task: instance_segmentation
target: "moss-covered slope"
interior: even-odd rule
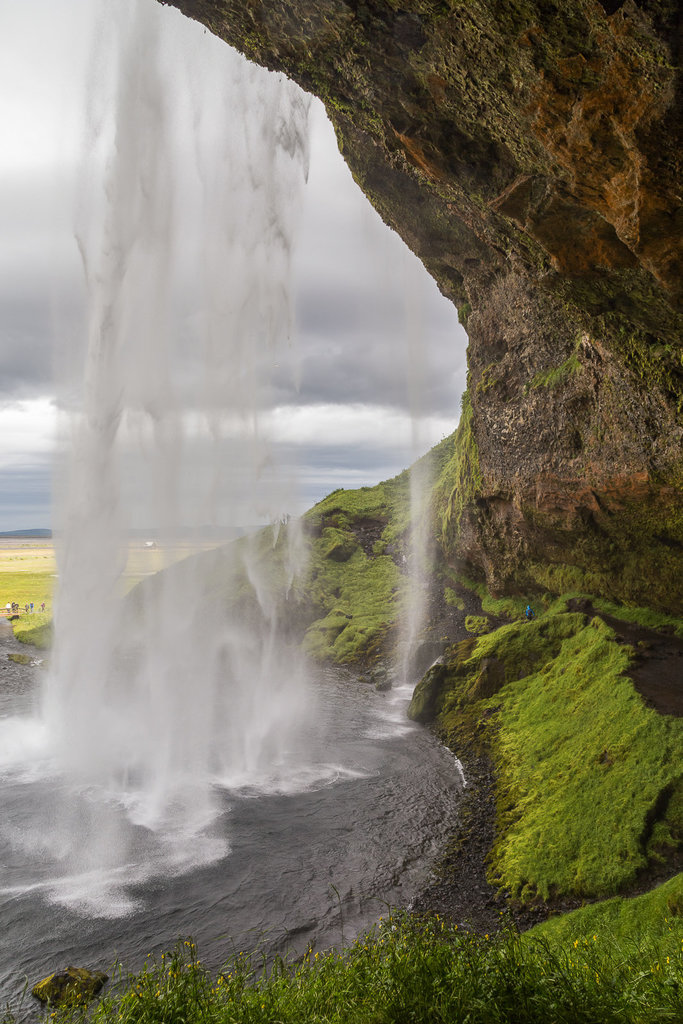
[[[541,900],[566,907],[566,900],[593,900],[647,886],[647,880],[675,872],[683,839],[683,719],[662,713],[647,705],[635,686],[637,650],[600,617],[571,609],[577,600],[557,600],[530,622],[520,618],[484,636],[457,643],[417,686],[410,709],[412,718],[432,723],[438,734],[463,758],[489,758],[495,767],[496,839],[489,860],[490,879],[522,904]]]
[[[313,658],[340,663],[370,659],[385,648],[400,617],[401,603],[405,590],[405,578],[399,568],[403,549],[400,527],[405,527],[405,512],[408,501],[409,474],[403,473],[399,477],[373,487],[336,491],[313,508],[305,517],[305,528],[309,538],[309,565],[305,574],[303,587],[313,618],[304,635],[304,648]]]
[[[143,630],[146,599],[163,581],[174,593],[186,592],[185,573],[193,582],[201,578],[203,601],[234,619],[275,621],[281,632],[302,643],[303,651],[316,662],[368,666],[393,657],[409,604],[413,552],[412,533],[424,518],[428,523],[423,555],[427,560],[428,590],[434,590],[435,601],[444,605],[441,563],[436,534],[438,523],[431,481],[441,478],[452,451],[452,435],[438,444],[410,469],[374,486],[335,490],[298,519],[270,526],[217,550],[212,550],[177,564],[135,587],[128,606]],[[426,483],[422,495],[411,499],[411,471]]]

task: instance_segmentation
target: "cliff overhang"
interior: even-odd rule
[[[449,561],[467,563],[496,591],[541,587],[566,591],[568,583],[623,600],[681,610],[683,373],[681,262],[679,15],[675,0],[413,0],[173,0],[172,4],[263,66],[282,71],[324,101],[344,155],[358,183],[388,224],[399,233],[459,309],[470,338],[468,447],[460,456],[458,487],[463,481],[463,459],[477,462],[465,495],[456,501],[442,481],[443,548]]]

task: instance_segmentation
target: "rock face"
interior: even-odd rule
[[[581,588],[621,599],[682,611],[683,519],[681,496],[683,423],[681,313],[681,173],[678,3],[669,0],[419,0],[409,3],[351,0],[172,0],[174,5],[262,65],[282,71],[324,100],[345,157],[358,183],[386,221],[397,230],[458,308],[470,338],[467,448],[454,461],[470,483],[460,498],[442,481],[443,546],[449,561],[466,561],[495,591]]]

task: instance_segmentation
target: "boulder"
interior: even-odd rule
[[[371,678],[374,688],[378,692],[388,692],[392,687],[392,681],[388,671],[385,667],[380,667],[373,671]]]
[[[407,713],[410,720],[424,724],[431,722],[437,714],[439,699],[448,678],[448,669],[440,659],[428,671],[416,686]]]
[[[52,1005],[61,1005],[78,1003],[85,1004],[99,992],[108,979],[108,975],[100,971],[91,971],[85,968],[68,966],[65,970],[51,974],[33,987],[32,994],[42,1002]]]

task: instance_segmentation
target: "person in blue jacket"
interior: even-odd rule
[[[534,614],[533,610],[530,605],[527,605],[525,612],[526,619],[529,621],[533,619],[535,617]]]

